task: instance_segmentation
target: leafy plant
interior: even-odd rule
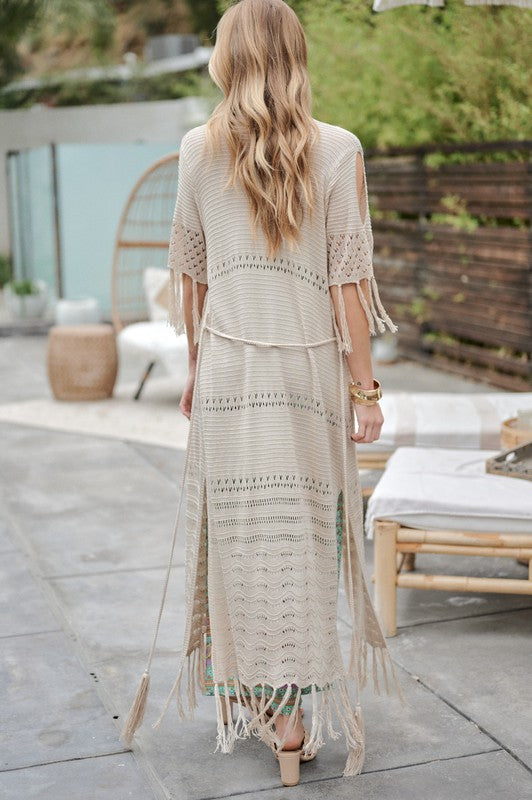
[[[40,8],[39,0],[1,0],[0,5],[0,85],[9,81],[21,68],[21,60],[17,50],[17,44],[20,38],[36,20],[39,14]]]
[[[23,296],[34,295],[39,293],[39,288],[35,282],[30,279],[23,279],[19,280],[9,281],[8,284],[11,289],[13,293],[19,296]]]
[[[446,195],[440,198],[440,202],[443,207],[447,209],[447,212],[436,212],[431,215],[431,221],[437,224],[448,224],[458,230],[469,232],[476,230],[479,225],[479,219],[468,212],[467,207],[466,200],[458,195]]]
[[[221,13],[216,0],[186,0],[192,20],[194,28],[197,33],[205,35],[212,45],[214,42],[214,31],[221,15]]]
[[[515,7],[464,6],[463,0],[447,0],[444,8],[406,6],[382,13],[372,12],[371,5],[353,0],[297,0],[297,5],[309,42],[309,62],[314,98],[314,115],[354,131],[366,147],[524,138],[531,136],[530,104],[532,85],[529,80],[528,52],[532,29],[532,16]],[[442,154],[443,164],[449,156]]]
[[[0,254],[0,287],[2,287],[10,280],[12,271],[10,258],[6,255]]]

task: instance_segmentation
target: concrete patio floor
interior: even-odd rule
[[[530,690],[532,597],[400,590],[398,635],[388,641],[409,707],[402,709],[395,699],[374,696],[370,687],[363,695],[367,753],[363,774],[347,780],[341,777],[345,759],[344,738],[326,743],[314,761],[302,765],[299,787],[282,788],[274,755],[255,739],[238,742],[233,755],[214,754],[216,731],[213,698],[202,697],[194,722],[180,722],[172,705],[158,730],[152,728],[174,679],[183,632],[183,529],[179,536],[158,645],[151,671],[152,683],[145,720],[130,749],[117,738],[148,657],[157,616],[171,540],[184,453],[180,451],[124,441],[0,423],[0,567],[4,601],[0,613],[2,660],[0,744],[1,749],[0,796],[6,800],[112,800],[165,798],[195,800],[235,797],[252,800],[360,800],[532,800],[532,734]],[[46,336],[0,338],[0,403],[48,395],[45,369]],[[377,369],[384,388],[435,391],[495,391],[491,388],[405,361]],[[469,559],[470,574],[525,575],[525,567],[510,559]],[[339,633],[346,644],[349,630],[345,600],[341,594]],[[138,364],[121,365],[120,381],[138,375]],[[437,570],[458,572],[456,560],[441,558]],[[368,574],[372,573],[372,542],[366,541]]]

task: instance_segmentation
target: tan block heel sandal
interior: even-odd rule
[[[313,760],[316,754],[308,755],[303,755],[303,748],[308,740],[308,731],[305,729],[304,737],[299,748],[295,750],[278,749],[274,744],[274,752],[279,762],[281,780],[284,786],[294,786],[300,783],[300,762]]]
[[[303,755],[303,748],[308,740],[308,732],[305,728],[304,737],[299,748],[295,749],[278,749],[275,744],[272,749],[279,763],[281,780],[284,786],[294,786],[298,784],[300,779],[300,762],[313,760],[316,754],[308,755]],[[224,724],[228,724],[228,720],[226,704],[222,703],[222,711]],[[230,704],[231,716],[233,716],[233,707],[237,701],[235,696],[229,696]],[[274,713],[269,709],[266,714],[270,716]],[[302,715],[304,714],[304,710],[302,710]]]

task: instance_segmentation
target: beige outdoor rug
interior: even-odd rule
[[[107,437],[181,449],[186,447],[189,426],[189,422],[179,409],[179,399],[175,390],[175,381],[170,378],[151,378],[146,385],[140,399],[136,401],[132,399],[137,383],[116,385],[113,398],[96,401],[81,401],[77,402],[57,401],[51,396],[0,405],[0,422],[18,424],[75,433]]]

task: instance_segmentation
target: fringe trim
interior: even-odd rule
[[[361,773],[365,758],[365,733],[363,716],[359,695],[353,705],[349,696],[348,681],[355,677],[357,687],[365,687],[368,677],[368,648],[372,649],[371,672],[375,694],[381,695],[383,687],[389,696],[395,688],[404,706],[405,702],[391,656],[385,646],[372,646],[364,639],[357,648],[358,657],[353,661],[356,671],[355,675],[345,674],[324,685],[320,690],[316,684],[311,685],[311,722],[303,755],[314,755],[326,742],[326,736],[336,741],[343,733],[346,742],[347,754],[343,775],[349,777]],[[237,741],[255,736],[272,748],[281,748],[297,722],[301,686],[297,690],[294,704],[290,713],[285,733],[279,738],[275,729],[275,721],[289,700],[293,685],[288,684],[281,701],[270,718],[267,714],[280,687],[262,683],[261,696],[256,696],[251,686],[234,677],[233,681],[238,711],[234,721],[227,680],[214,683],[217,734],[215,752],[232,753]],[[178,675],[171,689],[161,714],[152,727],[157,728],[168,710],[172,697],[176,694],[176,707],[180,720],[194,720],[194,709],[198,707],[196,691],[202,691],[202,649],[199,645],[182,660]],[[334,730],[332,710],[334,710],[342,731]],[[182,696],[184,683],[186,687],[186,710]],[[268,699],[265,692],[266,686],[274,690]],[[224,705],[228,722],[225,726],[223,711]],[[395,687],[390,682],[390,671]],[[379,666],[382,673],[379,680]]]
[[[181,273],[169,267],[169,284],[168,295],[169,303],[167,319],[167,324],[172,327],[178,335],[186,332],[185,319],[182,289]],[[192,292],[193,344],[199,343],[200,327],[201,320],[199,312],[198,281],[191,276],[192,280]]]
[[[267,701],[265,695],[265,684],[262,684],[262,693],[258,698],[250,687],[238,682],[238,690],[235,683],[239,710],[236,721],[232,721],[227,682],[214,684],[217,724],[216,752],[232,753],[237,740],[256,736],[273,750],[282,747],[297,723],[301,688],[297,689],[292,710],[288,716],[288,723],[282,737],[278,736],[275,727],[275,721],[292,695],[291,683],[287,685],[279,705],[270,718],[265,714],[274,699],[274,693]],[[314,683],[311,690],[312,706],[311,725],[303,752],[305,756],[314,756],[325,743],[324,728],[332,739],[336,739],[342,734],[335,730],[332,723],[331,704],[335,710],[345,737],[348,754],[343,774],[348,777],[361,773],[365,756],[365,734],[361,708],[358,702],[353,710],[348,693],[345,676],[336,680],[334,686],[327,685],[320,692]],[[223,705],[227,708],[227,727],[223,721]],[[245,708],[249,711],[250,719],[246,720],[243,714]],[[220,687],[224,687],[225,696],[221,694]],[[273,687],[276,692],[281,687]]]
[[[341,350],[346,353],[351,353],[353,349],[347,322],[345,304],[343,292],[343,285],[338,285],[338,303],[340,315],[340,338]]]
[[[363,280],[368,280],[369,290],[369,305],[360,280],[355,283],[359,299],[366,316],[370,335],[377,335],[377,330],[384,333],[387,325],[392,333],[398,332],[398,327],[391,319],[385,309],[380,297],[376,277],[372,276]],[[354,350],[347,322],[345,301],[342,288],[343,284],[338,284],[339,331],[339,345],[341,352],[350,353]]]
[[[144,717],[150,685],[150,675],[147,668],[142,675],[140,683],[126,719],[119,738],[123,740],[126,744],[131,744],[135,731],[142,723]]]
[[[200,320],[199,310],[198,291],[198,287],[197,282],[193,277],[192,280],[193,312],[193,343],[197,344],[199,340]]]
[[[173,328],[177,334],[182,334],[185,329],[184,308],[183,310],[182,294],[181,273],[176,272],[173,268],[169,268],[168,311],[167,324]]]
[[[391,320],[384,307],[380,298],[376,277],[372,275],[369,279],[369,306],[360,281],[356,283],[358,296],[367,318],[370,335],[376,335],[376,331],[375,322],[379,332],[384,332],[387,325],[392,333],[398,332],[398,326]]]

